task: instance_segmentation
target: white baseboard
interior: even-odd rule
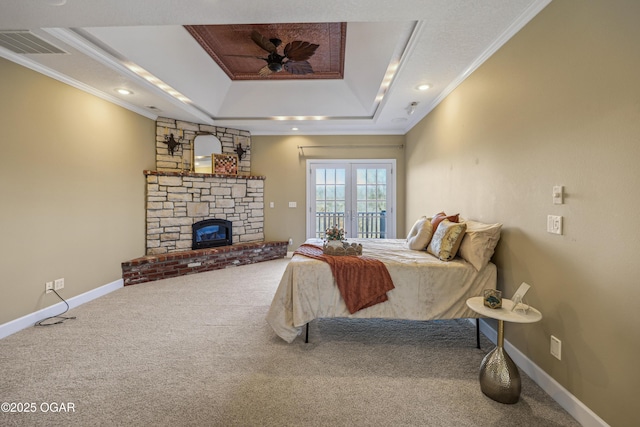
[[[534,363],[514,346],[505,339],[504,346],[506,351],[518,367],[524,372],[548,394],[564,409],[584,427],[609,427],[609,425],[590,409],[554,379]],[[480,331],[495,344],[497,341],[497,331],[490,327],[487,321],[480,319]]]
[[[61,313],[66,309],[66,305],[61,301],[53,305],[1,325],[0,326],[0,339],[10,335],[28,327],[33,326],[35,323],[48,317],[57,315]],[[70,308],[73,308],[114,291],[124,286],[124,280],[120,279],[112,282],[66,300]]]

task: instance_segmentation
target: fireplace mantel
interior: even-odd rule
[[[145,176],[175,176],[188,177],[205,178],[209,178],[213,177],[215,178],[234,179],[257,180],[264,180],[267,178],[263,176],[243,175],[239,175],[217,174],[206,173],[185,171],[167,171],[149,170],[145,170],[144,173]]]

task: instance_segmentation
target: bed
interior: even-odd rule
[[[492,224],[491,241],[487,243],[487,224],[478,223],[482,239],[478,239],[478,227],[467,227],[459,246],[461,255],[445,261],[424,250],[409,249],[408,239],[350,239],[348,241],[363,244],[362,255],[380,260],[386,266],[395,288],[387,293],[387,301],[350,313],[336,285],[330,266],[324,261],[297,254],[292,257],[284,272],[267,315],[267,321],[277,335],[290,344],[313,319],[341,317],[352,318],[372,318],[418,320],[422,321],[440,319],[477,318],[477,314],[469,309],[465,303],[469,297],[481,295],[483,289],[495,288],[497,280],[497,267],[489,261],[499,237],[500,224]],[[483,259],[479,261],[473,257],[472,248],[478,255],[478,248],[482,251]],[[322,241],[318,239],[309,239],[306,244],[322,245]]]

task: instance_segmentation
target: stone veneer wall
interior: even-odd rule
[[[226,175],[216,175],[200,173],[182,172],[144,171],[147,181],[147,205],[146,216],[147,222],[146,251],[147,255],[152,255],[191,250],[192,242],[192,224],[201,220],[211,218],[225,219],[233,223],[233,243],[264,242],[264,177],[256,176]]]
[[[156,170],[161,171],[191,171],[192,151],[192,143],[197,134],[211,134],[216,136],[221,142],[223,154],[234,154],[237,144],[241,143],[242,147],[246,152],[243,158],[239,160],[238,171],[239,175],[251,175],[251,147],[250,132],[236,129],[219,127],[159,117],[156,121]],[[172,133],[176,139],[182,134],[183,139],[180,149],[176,149],[173,156],[170,153],[164,137]]]

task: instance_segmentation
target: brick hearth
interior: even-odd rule
[[[184,251],[158,255],[148,255],[122,263],[123,278],[125,286],[189,274],[266,261],[285,257],[287,252],[287,242],[259,242],[239,244],[214,248]]]

